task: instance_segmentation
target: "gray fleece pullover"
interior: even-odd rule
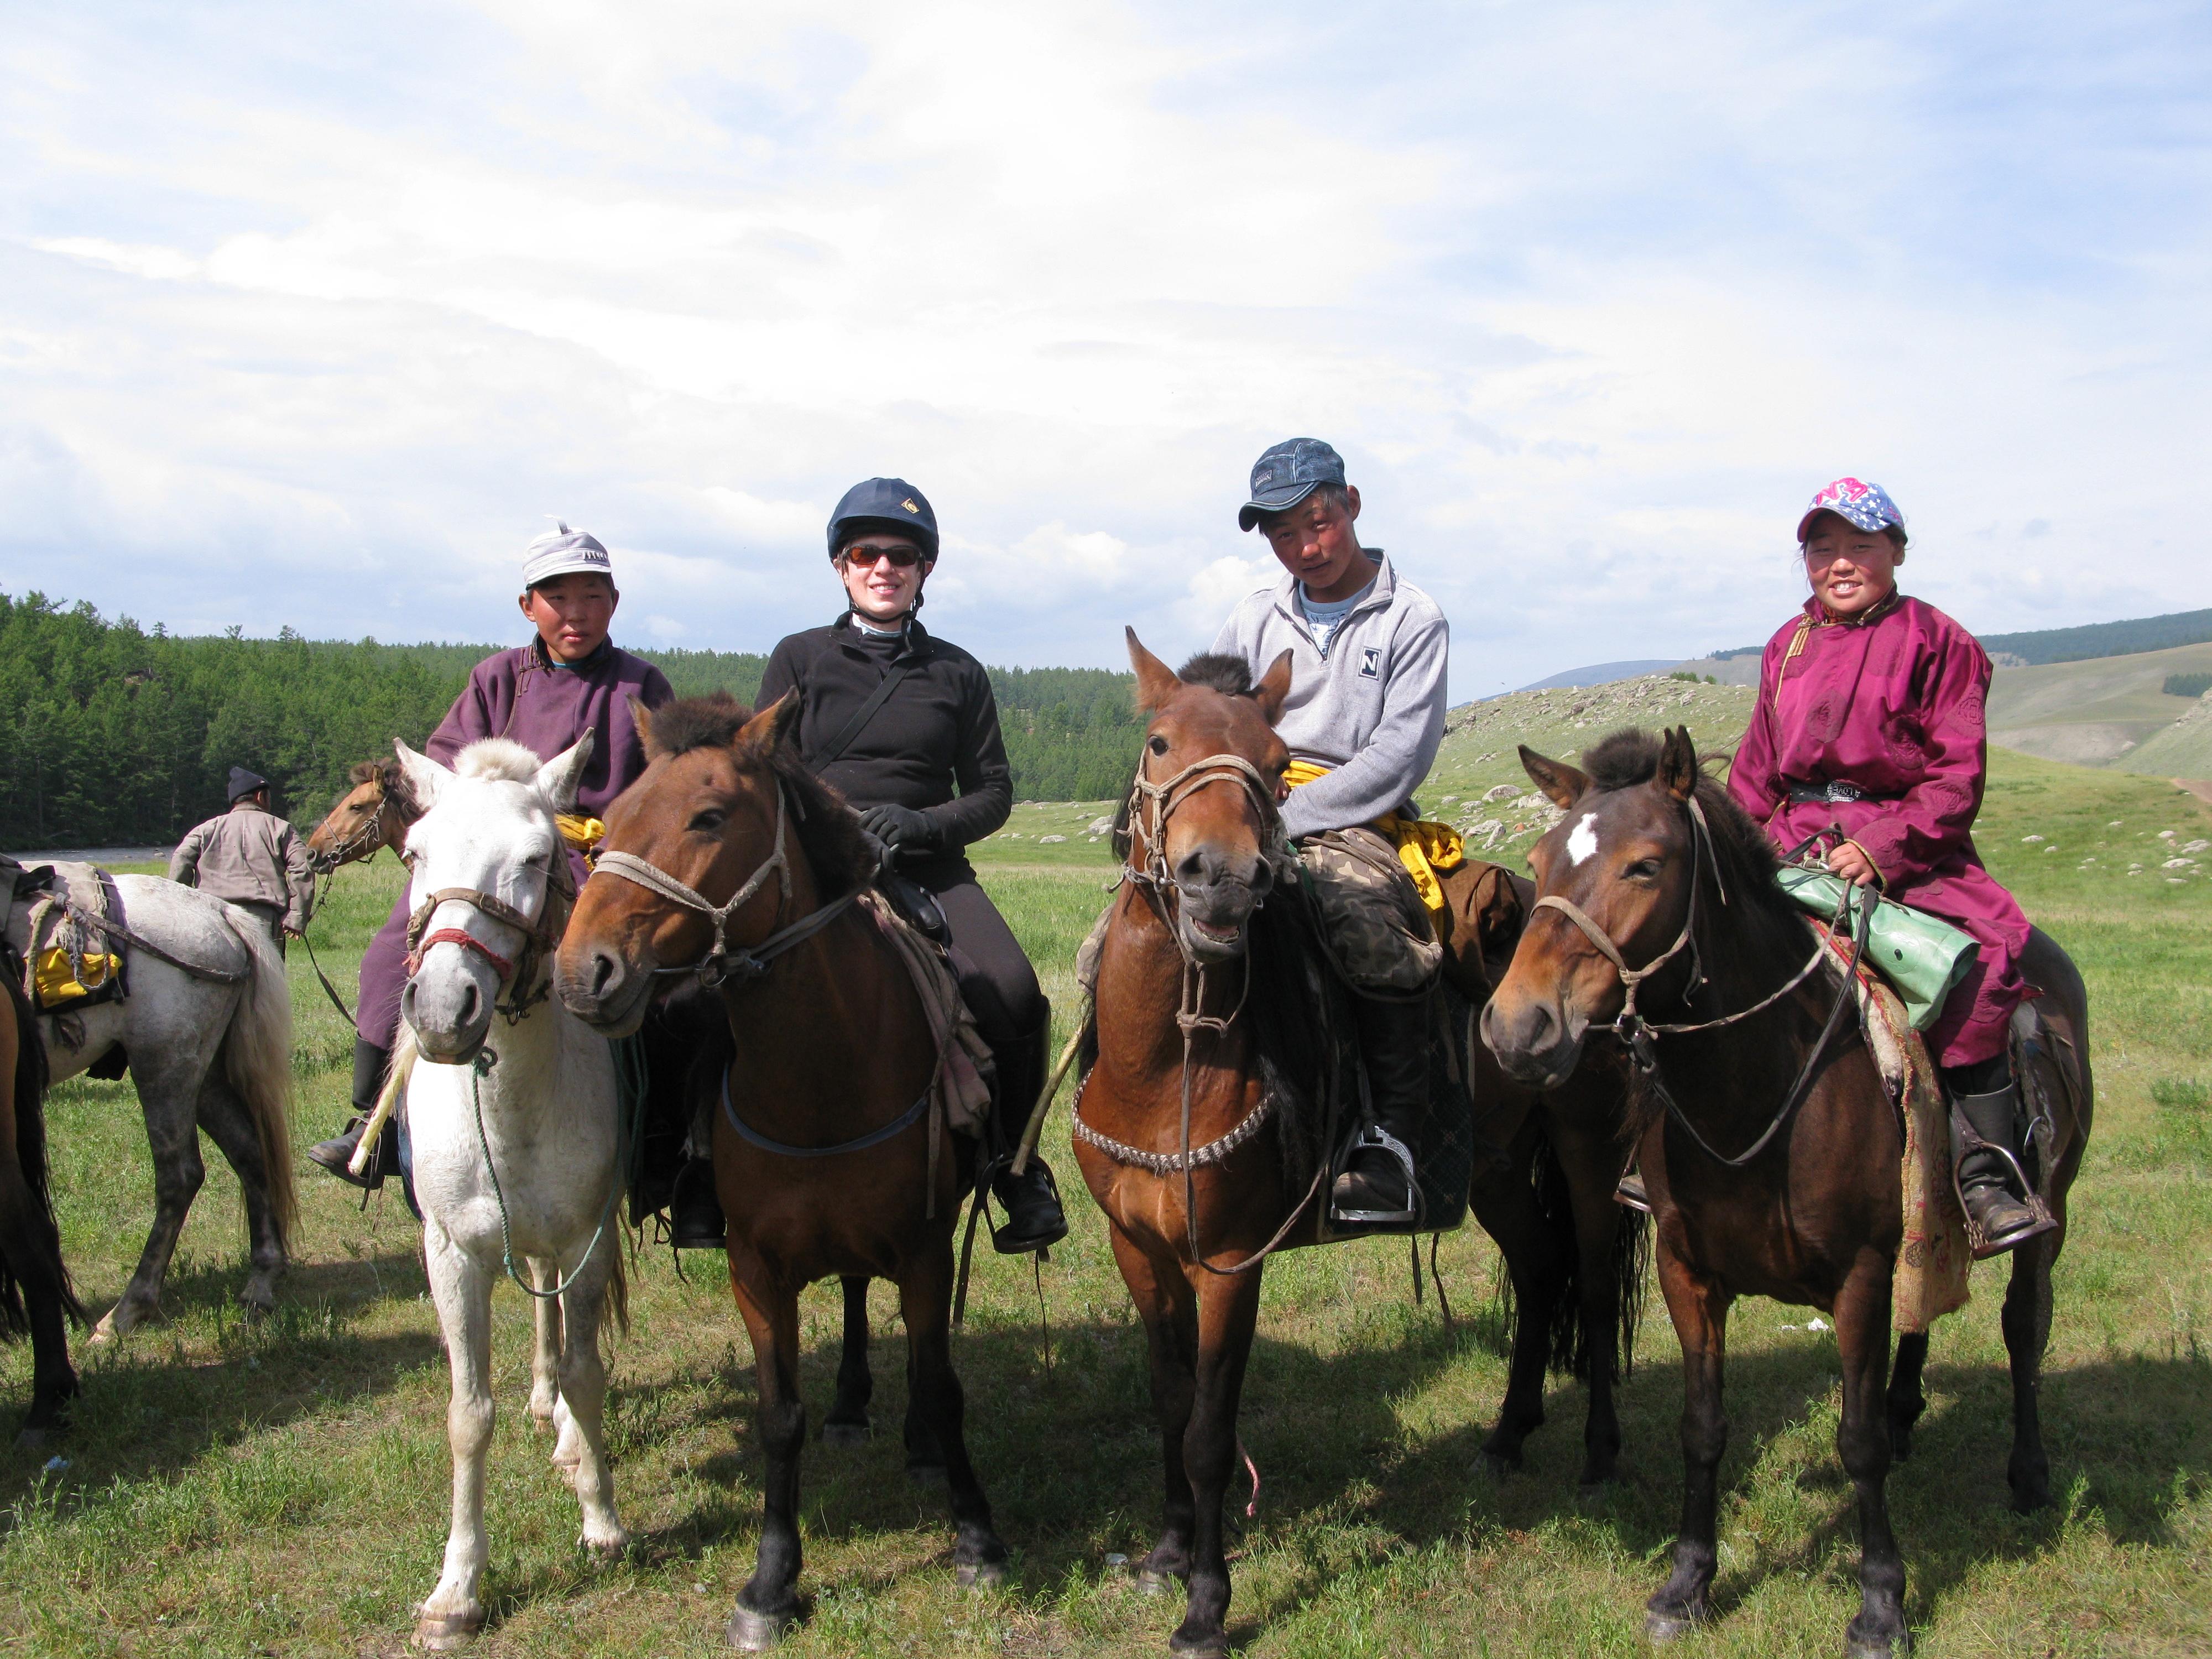
[[[1440,744],[1447,702],[1448,623],[1434,601],[1419,588],[1397,579],[1387,557],[1376,553],[1376,573],[1371,591],[1332,634],[1324,656],[1299,610],[1296,578],[1287,574],[1272,587],[1256,590],[1242,601],[1215,639],[1212,650],[1243,659],[1256,678],[1286,649],[1293,653],[1291,689],[1277,729],[1295,757],[1332,768],[1329,775],[1294,790],[1282,809],[1283,827],[1291,839],[1359,825],[1412,805],[1414,792],[1425,777]]]

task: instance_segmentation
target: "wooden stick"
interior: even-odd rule
[[[1017,1151],[1008,1168],[1016,1177],[1023,1174],[1039,1137],[1048,1108],[1075,1060],[1085,1026],[1079,1022],[1062,1052],[1029,1118]]]
[[[404,1030],[385,1085],[369,1121],[363,1127],[356,1152],[349,1162],[348,1170],[356,1176],[364,1174],[375,1153],[380,1139],[392,1115],[418,1053],[410,1033]]]

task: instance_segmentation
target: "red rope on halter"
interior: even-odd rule
[[[410,976],[420,969],[421,963],[428,949],[438,943],[453,943],[466,950],[473,950],[494,967],[503,982],[514,975],[514,965],[508,959],[501,956],[479,939],[459,927],[444,927],[428,933],[409,958],[408,964]]]

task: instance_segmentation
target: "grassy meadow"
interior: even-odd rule
[[[1997,1324],[2002,1264],[1977,1272],[1972,1304],[1938,1327],[1916,1454],[1891,1482],[1923,1655],[2198,1654],[2212,1650],[2212,887],[2189,843],[2212,838],[2206,809],[2160,780],[1997,755],[1981,841],[1992,866],[2079,961],[2091,985],[2099,1110],[2063,1262],[2044,1410],[2058,1502],[2031,1517],[2005,1508],[2009,1397]],[[210,1148],[210,1171],[166,1291],[167,1320],[110,1349],[76,1346],[86,1392],[58,1462],[15,1452],[0,1462],[0,1650],[44,1655],[396,1655],[436,1574],[447,1520],[446,1375],[412,1221],[393,1191],[368,1205],[301,1163],[305,1218],[276,1317],[247,1327],[235,1311],[243,1241],[234,1180]],[[1623,1400],[1626,1481],[1599,1503],[1577,1503],[1582,1395],[1560,1382],[1522,1474],[1492,1480],[1477,1455],[1504,1384],[1489,1243],[1472,1229],[1444,1239],[1441,1259],[1457,1320],[1412,1301],[1403,1243],[1379,1242],[1294,1254],[1271,1265],[1242,1427],[1264,1483],[1237,1555],[1231,1633],[1254,1656],[1633,1654],[1679,1508],[1677,1349],[1656,1294]],[[1144,1598],[1109,1559],[1148,1547],[1161,1498],[1140,1334],[1070,1158],[1064,1097],[1044,1141],[1067,1185],[1074,1235],[1042,1268],[983,1256],[956,1353],[969,1389],[970,1442],[1015,1561],[1005,1592],[968,1595],[952,1586],[943,1497],[902,1477],[902,1340],[886,1289],[875,1291],[878,1438],[859,1449],[809,1449],[803,1499],[811,1618],[787,1645],[793,1655],[1161,1653],[1180,1601]],[[519,1292],[496,1298],[500,1418],[489,1468],[487,1656],[712,1653],[752,1559],[760,1480],[749,1351],[713,1262],[637,1261],[631,1331],[614,1346],[611,1425],[619,1504],[638,1541],[626,1562],[593,1571],[574,1546],[578,1512],[526,1415],[528,1312]],[[1856,1522],[1832,1443],[1838,1407],[1832,1338],[1796,1310],[1753,1300],[1734,1318],[1718,1624],[1681,1651],[1759,1659],[1835,1653],[1855,1603]],[[151,1168],[130,1085],[72,1083],[50,1101],[58,1204],[68,1258],[95,1313],[121,1290],[151,1216]],[[1064,1017],[1073,1012],[1072,951],[1103,900],[1109,854],[1085,829],[1102,807],[1024,806],[977,859]],[[343,1121],[351,1041],[294,949],[300,1146]],[[313,937],[342,986],[397,884],[391,860],[345,872]],[[809,1401],[818,1423],[836,1358],[837,1296],[826,1285],[807,1297]],[[1491,784],[1510,746],[1466,732],[1439,766],[1461,793]],[[0,1401],[27,1401],[28,1351],[0,1353]]]

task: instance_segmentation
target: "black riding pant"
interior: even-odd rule
[[[1026,1041],[1042,1041],[1050,1007],[1027,955],[963,859],[914,871],[911,878],[932,893],[944,915],[949,936],[948,951],[963,996],[984,1038],[996,1052]]]

